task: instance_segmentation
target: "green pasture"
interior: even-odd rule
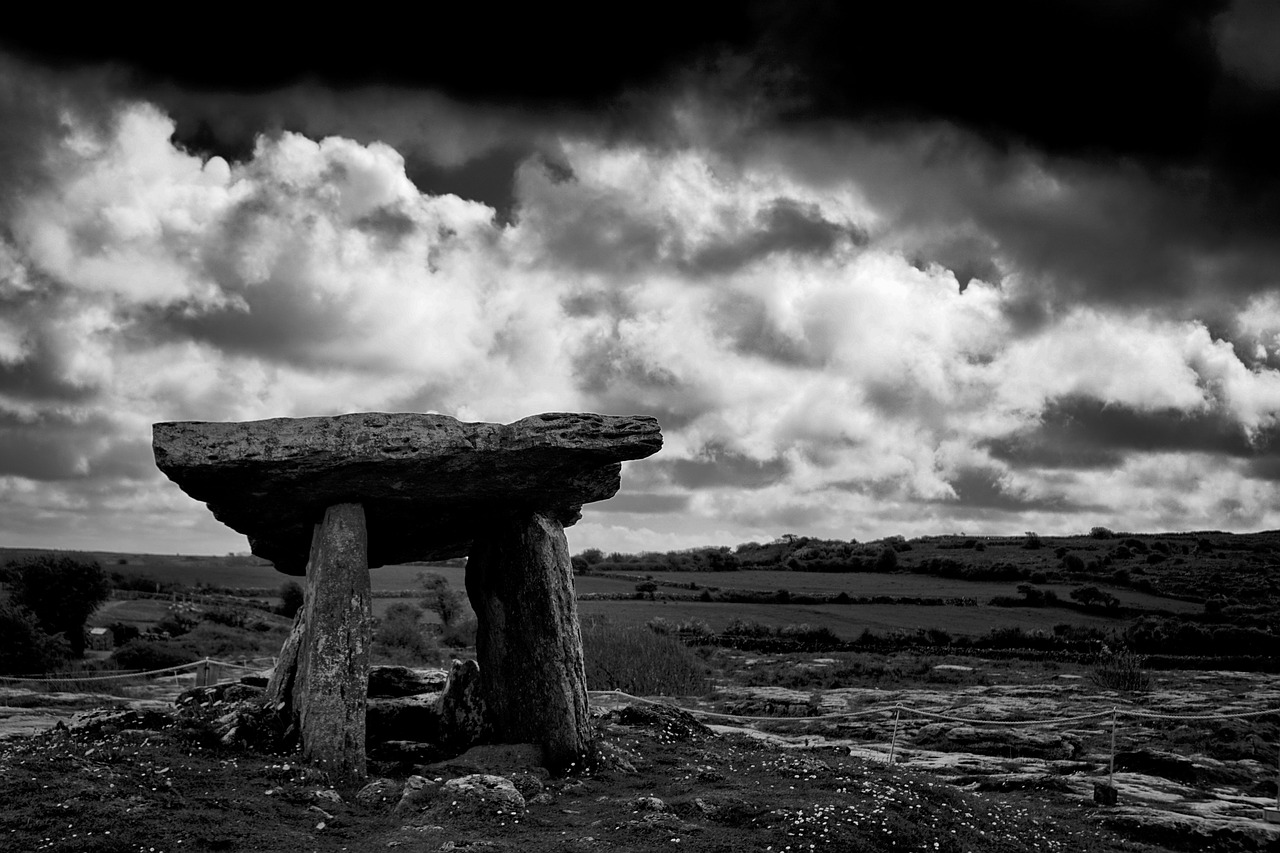
[[[579,593],[602,591],[633,591],[636,582],[646,577],[661,583],[673,582],[684,586],[693,581],[700,588],[737,589],[767,591],[788,590],[791,594],[846,593],[853,598],[882,596],[934,598],[972,598],[983,604],[998,596],[1018,597],[1017,588],[1024,581],[972,581],[914,574],[792,572],[775,570],[742,570],[730,572],[648,572],[631,581],[580,575],[574,580]],[[1079,586],[1092,585],[1112,594],[1125,606],[1146,609],[1164,609],[1173,612],[1198,612],[1203,608],[1200,604],[1162,597],[1122,587],[1091,583],[1087,584],[1044,584],[1036,587],[1045,591],[1053,590],[1063,601],[1070,601],[1070,592]],[[614,584],[617,588],[587,589],[586,582],[602,585]]]
[[[1044,609],[907,605],[831,605],[731,604],[688,601],[607,600],[603,601],[579,601],[578,606],[581,619],[598,616],[615,625],[641,625],[659,617],[673,623],[696,619],[707,623],[713,632],[723,632],[734,619],[754,621],[774,626],[802,623],[826,627],[842,639],[854,640],[866,629],[881,635],[896,630],[940,629],[954,636],[981,636],[994,629],[1013,628],[1051,632],[1055,625],[1065,623],[1108,630],[1124,628],[1125,621],[1055,608]]]
[[[117,622],[131,625],[143,629],[161,621],[168,614],[171,601],[155,599],[112,599],[103,603],[88,620],[90,626],[107,626]]]

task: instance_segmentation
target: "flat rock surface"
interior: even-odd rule
[[[564,413],[539,414],[509,424],[465,423],[445,415],[362,413],[330,417],[280,418],[248,422],[165,422],[153,426],[153,445],[157,466],[190,496],[205,503],[219,520],[248,537],[253,553],[273,562],[278,570],[299,576],[304,572],[313,528],[329,505],[352,502],[364,505],[368,527],[370,567],[466,555],[479,527],[496,514],[523,507],[548,511],[568,526],[578,519],[580,505],[613,497],[620,485],[620,462],[647,457],[662,448],[659,423],[651,417]]]

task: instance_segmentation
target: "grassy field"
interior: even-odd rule
[[[642,624],[658,616],[673,622],[700,619],[718,633],[736,618],[778,625],[805,623],[826,627],[843,639],[854,639],[866,629],[878,634],[936,628],[955,636],[979,636],[993,629],[1014,628],[1051,632],[1058,623],[1106,630],[1124,628],[1122,620],[1063,608],[1000,608],[985,606],[995,596],[1017,596],[1017,582],[955,579],[910,573],[834,573],[767,570],[744,570],[729,572],[637,572],[632,577],[580,574],[574,579],[578,594],[633,594],[641,577],[688,587],[770,591],[785,589],[794,594],[846,593],[853,598],[882,596],[973,599],[982,607],[881,604],[807,606],[803,605],[644,601],[631,599],[579,602],[582,615],[597,615],[619,625]],[[94,552],[73,555],[97,560],[109,571],[148,576],[167,583],[274,591],[292,579],[252,556],[188,556]],[[420,590],[419,577],[426,572],[443,575],[454,589],[465,590],[463,566],[392,565],[371,570],[374,615],[382,617],[390,606],[403,603],[421,604],[421,598],[378,594]],[[95,626],[123,622],[145,629],[162,619],[170,606],[166,601],[112,600],[90,620]],[[1098,584],[1127,607],[1195,614],[1202,605],[1106,584]],[[994,546],[986,553],[965,551],[965,556],[992,560],[992,551],[1041,558],[1012,548]],[[1067,601],[1074,584],[1054,583],[1039,586]],[[0,548],[0,560],[7,561],[41,552]],[[423,621],[429,624],[438,621],[429,611]],[[662,586],[658,592],[678,592],[677,588]]]
[[[914,605],[823,605],[731,604],[684,601],[678,602],[626,600],[622,601],[582,601],[578,603],[580,618],[598,616],[616,625],[643,624],[659,616],[673,623],[694,619],[706,622],[714,632],[722,632],[733,619],[743,619],[773,625],[804,623],[816,626],[825,626],[842,639],[854,640],[867,628],[879,635],[898,630],[913,632],[919,629],[939,629],[954,635],[980,636],[993,629],[1018,627],[1027,630],[1052,631],[1054,625],[1062,623],[1105,629],[1121,627],[1124,622],[1095,615],[1050,608],[945,607]]]
[[[742,570],[730,572],[654,572],[638,575],[661,583],[672,582],[683,585],[693,582],[701,588],[710,588],[773,591],[785,589],[794,594],[846,592],[851,597],[891,596],[895,597],[972,598],[983,604],[998,596],[1017,597],[1017,586],[1022,582],[972,581],[915,574],[849,573]],[[1115,596],[1125,606],[1146,609],[1164,609],[1173,612],[1197,612],[1203,608],[1201,604],[1153,595],[1123,587],[1093,584]],[[574,580],[578,593],[633,591],[635,582],[581,574]],[[1062,600],[1069,600],[1070,591],[1081,584],[1038,584],[1040,590],[1053,590]]]

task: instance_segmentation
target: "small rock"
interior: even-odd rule
[[[439,783],[418,775],[412,775],[406,779],[401,797],[392,813],[398,815],[418,811],[426,807],[433,801],[441,789]]]
[[[1094,786],[1094,790],[1093,795],[1095,803],[1105,806],[1113,806],[1117,804],[1118,798],[1118,791],[1115,786],[1105,782],[1097,782]]]
[[[336,790],[328,789],[319,789],[312,792],[312,798],[319,802],[324,802],[332,804],[341,804],[344,800]]]
[[[632,801],[631,805],[634,811],[655,812],[663,812],[667,810],[665,802],[659,798],[652,796],[641,796]]]

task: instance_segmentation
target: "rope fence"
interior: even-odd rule
[[[176,675],[183,672],[196,671],[199,680],[203,673],[206,683],[197,686],[211,686],[217,683],[210,677],[213,668],[246,671],[259,671],[265,663],[274,664],[275,658],[257,658],[239,663],[207,658],[199,661],[151,670],[124,670],[107,673],[89,671],[82,673],[53,673],[42,675],[0,676],[0,686],[9,685],[21,686],[25,684],[44,684],[60,682],[90,682],[136,680],[155,676]]]

